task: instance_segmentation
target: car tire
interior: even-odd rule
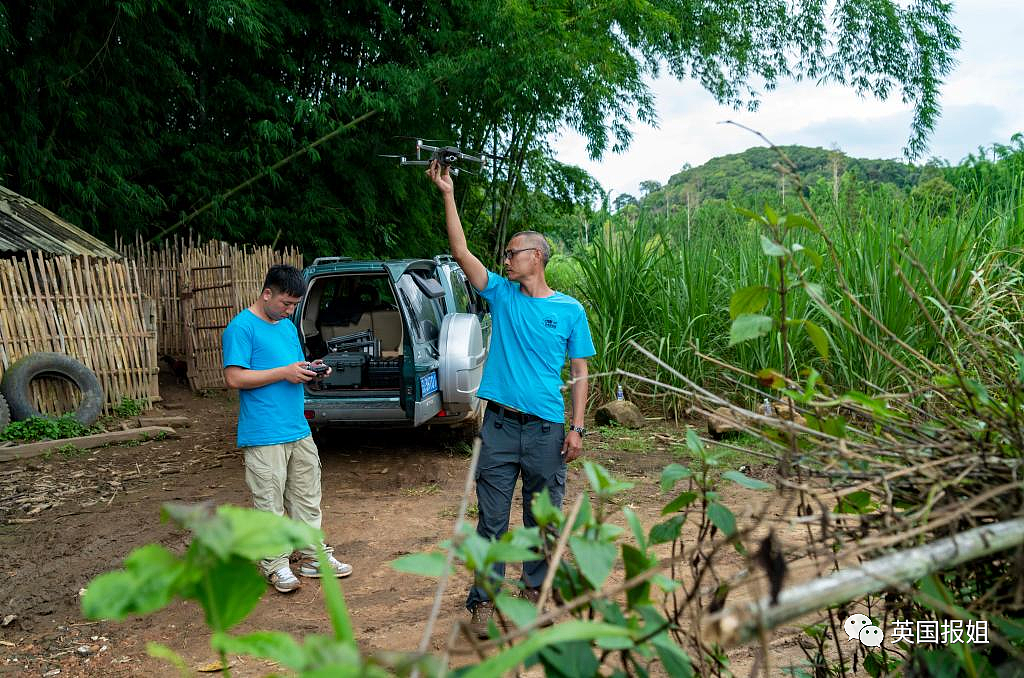
[[[33,379],[44,376],[61,378],[72,383],[80,390],[82,397],[80,405],[72,414],[74,419],[86,426],[93,424],[100,416],[105,399],[103,389],[95,373],[81,362],[67,355],[51,352],[40,352],[30,354],[17,361],[6,371],[0,384],[0,391],[9,406],[11,419],[17,421],[35,417],[49,417],[36,409],[32,402],[30,386]]]
[[[5,398],[0,394],[0,432],[9,425],[11,421],[9,406]]]

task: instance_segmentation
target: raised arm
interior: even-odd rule
[[[444,203],[447,233],[452,255],[466,274],[468,279],[477,290],[482,291],[487,286],[488,278],[487,269],[482,263],[468,248],[467,242],[458,212],[454,196],[454,186],[447,167],[443,168],[435,161],[428,168],[427,175],[438,188],[442,195]]]

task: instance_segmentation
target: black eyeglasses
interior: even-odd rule
[[[509,260],[515,255],[521,252],[531,250],[539,250],[535,247],[526,247],[528,248],[514,249],[516,250],[508,249],[504,250],[503,255],[503,260]]]

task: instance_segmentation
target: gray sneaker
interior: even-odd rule
[[[311,578],[321,578],[318,560],[315,558],[302,558],[299,563],[298,572],[300,576]],[[346,577],[352,574],[353,570],[352,566],[346,563],[341,562],[335,558],[332,554],[327,554],[329,568],[333,570],[336,577],[341,578]]]
[[[473,609],[470,624],[470,631],[476,635],[478,639],[487,639],[489,636],[489,622],[493,616],[494,612],[494,606],[492,601],[480,601]]]
[[[267,575],[267,580],[278,592],[285,593],[293,592],[301,587],[301,583],[288,566],[284,566]]]

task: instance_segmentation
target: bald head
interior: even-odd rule
[[[529,247],[536,248],[540,254],[543,266],[546,266],[551,256],[551,249],[545,237],[539,232],[530,230],[526,231],[521,231],[513,235],[509,242],[520,238],[519,247]]]

